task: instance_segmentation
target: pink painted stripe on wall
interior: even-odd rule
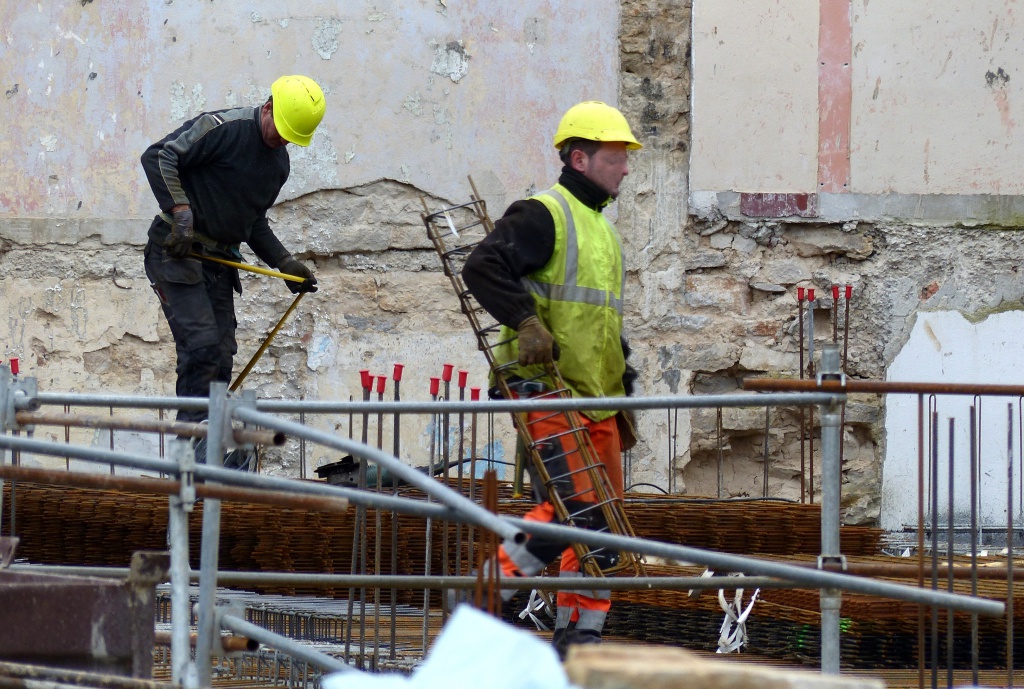
[[[851,0],[820,0],[819,51],[819,74],[818,85],[819,107],[818,168],[818,187],[820,192],[850,192],[850,130],[852,99],[852,49]]]

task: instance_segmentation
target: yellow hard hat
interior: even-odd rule
[[[325,97],[319,85],[312,79],[299,75],[281,76],[271,86],[271,93],[273,100],[273,113],[274,123],[279,133],[286,141],[302,146],[308,146],[315,130],[325,115]]]
[[[571,107],[561,119],[554,137],[554,147],[559,150],[568,139],[578,138],[601,142],[625,142],[627,149],[634,150],[642,148],[641,144],[635,139],[625,118],[619,110],[600,101],[585,101]]]

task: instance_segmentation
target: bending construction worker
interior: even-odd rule
[[[262,106],[227,109],[200,114],[146,149],[141,160],[161,212],[152,220],[145,249],[145,268],[174,338],[177,357],[176,394],[181,397],[207,397],[212,381],[230,382],[233,356],[237,350],[233,291],[242,294],[237,269],[196,258],[194,253],[240,262],[240,244],[244,241],[263,262],[283,273],[304,278],[305,282],[285,282],[293,293],[317,290],[314,273],[286,250],[270,228],[266,215],[287,179],[291,169],[286,144],[308,145],[325,112],[325,96],[315,81],[303,76],[282,76],[271,85],[271,97]],[[206,419],[206,411],[178,411],[178,420],[194,422]]]
[[[621,181],[628,174],[627,151],[642,148],[619,110],[597,101],[575,104],[561,119],[553,142],[565,166],[554,188],[513,204],[469,257],[461,275],[475,298],[506,330],[498,340],[509,340],[518,330],[518,341],[512,340],[504,352],[495,352],[499,363],[518,361],[515,376],[528,381],[543,373],[543,365],[554,360],[574,397],[612,397],[625,395],[635,373],[627,365],[622,336],[623,254],[619,234],[601,211],[618,196]],[[554,645],[563,657],[569,644],[598,642],[610,604],[610,591],[579,590],[558,592]],[[582,577],[576,554],[567,544],[533,536],[521,549],[501,547],[498,555],[503,577],[537,575],[561,553],[560,574],[564,577]],[[583,420],[616,494],[622,497],[623,479],[619,423],[625,420],[613,411],[585,412]],[[567,430],[564,414],[530,413],[530,432],[537,441]],[[533,475],[532,484],[539,503],[524,518],[549,523],[558,519],[541,482]],[[541,446],[541,456],[579,458],[572,435],[567,435]],[[597,502],[594,491],[577,485],[570,491],[577,502]],[[573,481],[588,480],[586,472],[573,474]]]

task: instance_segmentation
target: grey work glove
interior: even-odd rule
[[[277,268],[280,272],[298,277],[304,278],[304,282],[298,282],[287,280],[286,284],[291,293],[296,294],[302,292],[315,292],[318,290],[317,285],[317,281],[311,270],[302,263],[293,257],[289,255],[279,262]]]
[[[189,207],[172,212],[171,232],[164,244],[164,253],[174,259],[185,259],[191,251],[194,239],[193,214]]]
[[[523,366],[552,363],[559,355],[558,346],[553,337],[536,316],[531,316],[520,323],[518,329],[518,340],[519,356],[518,363]]]

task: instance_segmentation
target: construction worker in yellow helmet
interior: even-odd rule
[[[514,202],[468,258],[461,276],[479,304],[504,326],[495,355],[499,363],[511,363],[516,373],[510,386],[520,398],[544,393],[537,381],[547,381],[543,365],[556,359],[560,373],[575,397],[612,397],[630,394],[637,373],[625,363],[629,351],[622,334],[624,264],[621,237],[601,211],[618,196],[621,182],[628,173],[628,151],[642,148],[621,112],[603,102],[589,101],[572,106],[560,120],[553,142],[564,165],[557,184],[529,199]],[[580,470],[580,456],[563,414],[530,413],[528,423],[548,474],[576,522],[597,529],[605,528],[589,472]],[[610,604],[610,593],[581,583],[575,590],[558,592],[554,645],[563,657],[570,644],[598,642]],[[503,578],[537,575],[560,554],[561,577],[582,577],[575,553],[567,544],[533,536],[522,546],[506,543],[498,551]],[[624,416],[613,411],[584,412],[583,421],[617,496],[623,493],[622,450],[636,440]],[[552,522],[557,518],[543,481],[530,474],[537,506],[524,517],[529,520]]]
[[[201,113],[147,148],[140,158],[160,210],[149,227],[144,266],[172,331],[177,353],[177,396],[207,397],[212,380],[229,382],[236,345],[233,291],[242,292],[236,269],[194,257],[197,253],[235,261],[241,258],[240,245],[245,242],[261,261],[283,273],[305,278],[304,282],[285,282],[293,293],[317,291],[316,280],[310,268],[292,256],[271,230],[266,215],[289,176],[290,166],[287,143],[308,147],[325,113],[326,101],[320,86],[310,77],[289,74],[274,81],[265,104]],[[205,418],[206,411],[179,411],[178,420],[195,422]]]

